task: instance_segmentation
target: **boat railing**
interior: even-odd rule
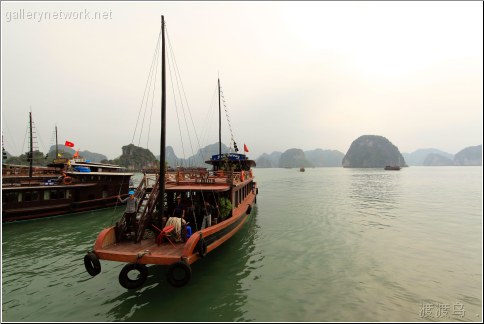
[[[15,176],[29,176],[29,166],[13,165],[8,166],[4,165],[2,167],[2,177]],[[56,168],[46,167],[34,167],[32,170],[32,175],[35,176],[50,176],[50,175],[54,176],[60,174]]]
[[[158,174],[145,174],[143,178],[140,183],[140,185],[145,187],[146,188],[153,188],[153,187],[158,181]]]
[[[250,177],[252,177],[252,171],[225,171],[221,170],[215,171],[199,168],[201,169],[181,169],[174,171],[168,171],[166,174],[166,182],[179,184],[186,183],[210,184],[219,183],[227,183],[233,185],[246,180]]]

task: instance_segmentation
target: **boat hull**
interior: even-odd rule
[[[94,246],[93,252],[99,260],[107,260],[120,262],[163,265],[170,265],[181,260],[189,264],[194,263],[202,257],[197,249],[200,239],[204,240],[207,248],[205,253],[209,253],[220,246],[240,230],[250,215],[250,211],[255,203],[256,197],[256,193],[250,193],[233,211],[231,217],[217,224],[193,233],[191,237],[184,243],[174,243],[174,246],[167,242],[158,245],[154,238],[142,239],[138,244],[131,241],[120,242],[116,243],[115,230],[114,226],[105,229],[99,234]]]

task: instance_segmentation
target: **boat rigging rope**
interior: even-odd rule
[[[149,139],[151,127],[152,116],[153,112],[154,100],[155,94],[154,96],[155,87],[157,79],[157,74],[159,73],[155,73],[155,75],[153,85],[153,92],[151,104],[150,115],[148,127],[147,139],[146,148],[150,147],[149,146]],[[158,64],[159,60],[157,58],[156,61],[155,71],[158,71]],[[143,117],[143,125],[144,123],[144,115]],[[140,138],[139,143],[141,139],[141,135],[140,133]],[[158,51],[158,55],[159,53],[161,51]],[[145,108],[145,112],[146,114],[146,110]],[[150,87],[151,89],[151,84]]]
[[[238,152],[238,150],[234,137],[231,124],[230,119],[228,112],[227,106],[223,92],[222,87],[220,89],[220,93],[224,108],[228,124],[231,136],[231,140],[230,147],[232,146],[232,141],[234,145],[235,152]]]
[[[185,124],[187,131],[192,156],[196,154],[192,145],[192,141],[187,120],[187,114],[191,123],[198,148],[198,152],[201,160],[203,163],[203,157],[201,151],[201,146],[199,138],[197,133],[194,121],[188,101],[186,93],[181,79],[181,75],[178,67],[169,34],[167,29],[166,33],[169,50],[171,54],[170,58],[173,65],[173,69],[178,90],[178,95],[180,98],[180,102],[182,106],[182,110]],[[186,107],[188,114],[185,113],[185,108],[182,102],[186,102]],[[185,153],[183,148],[184,159],[186,158]],[[170,78],[171,76],[171,68],[170,70]],[[177,111],[177,119],[178,117],[178,109]],[[172,81],[172,87],[174,84]],[[175,96],[174,94],[174,98],[176,101]]]
[[[149,83],[151,88],[151,83],[154,63],[158,56],[162,33],[160,29],[160,31],[155,49],[149,72],[144,91],[139,111],[135,127],[132,138],[131,143],[133,143],[137,131],[140,115],[143,108],[143,104],[145,101],[146,91],[148,88]]]
[[[121,183],[119,187],[118,194],[118,195],[116,198],[116,201],[112,215],[110,225],[113,225],[114,219],[115,214],[116,216],[116,210],[119,202],[118,198],[117,198],[119,196],[121,195],[121,190],[123,186],[124,181],[124,177],[123,176]]]
[[[174,84],[173,80],[173,76],[174,72],[172,74],[172,69],[170,64],[168,64],[169,69],[169,73],[171,82],[173,95],[175,110],[177,118],[178,127],[179,133],[179,138],[181,142],[183,157],[186,158],[186,157],[183,138],[181,129],[179,111],[176,98],[175,90],[173,84]],[[175,78],[178,84],[178,79],[175,74]],[[183,110],[183,103],[181,100],[182,108]]]
[[[27,136],[27,135],[29,132],[29,127],[28,125],[25,133],[24,138],[24,139],[22,143],[21,152],[20,150],[21,154],[20,152],[21,155],[23,151],[24,153],[24,148]]]
[[[170,58],[172,62],[178,93],[179,98],[182,109],[185,126],[187,130],[187,134],[189,142],[192,156],[196,154],[193,147],[192,142],[191,134],[189,130],[189,126],[187,120],[187,114],[192,124],[194,134],[199,148],[201,147],[196,128],[194,125],[193,119],[184,87],[181,79],[181,75],[178,67],[173,49],[170,38],[167,31],[167,37],[169,50],[171,54]],[[184,102],[186,103],[186,109],[189,114],[185,113],[185,109]],[[185,153],[183,148],[183,152],[184,158],[186,158]],[[171,77],[171,68],[170,70],[170,79]],[[177,110],[177,119],[178,117],[178,108]],[[176,102],[175,95],[174,95],[174,99]],[[172,80],[172,87],[174,84]],[[180,133],[180,138],[182,138],[181,135]],[[181,145],[183,146],[183,141]]]

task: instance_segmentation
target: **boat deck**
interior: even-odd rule
[[[102,259],[129,262],[139,262],[145,264],[163,264],[167,265],[180,260],[186,243],[174,243],[174,247],[168,242],[164,242],[158,245],[152,237],[148,239],[144,239],[137,243],[130,241],[115,243],[105,247],[106,248],[95,249],[96,254]]]

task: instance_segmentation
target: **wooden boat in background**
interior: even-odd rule
[[[33,150],[32,117],[30,112],[30,139],[29,166],[21,165],[2,164],[2,222],[8,222],[35,219],[116,206],[118,195],[127,196],[129,181],[133,173],[124,172],[122,167],[117,165],[91,162],[81,158],[75,158],[70,160],[57,158],[46,167],[33,166]]]
[[[212,171],[205,168],[181,168],[171,171],[165,170],[166,94],[165,88],[164,47],[164,19],[162,15],[162,89],[160,174],[145,174],[136,191],[135,198],[139,201],[134,225],[130,229],[125,213],[115,225],[104,229],[100,232],[94,244],[93,250],[87,253],[84,258],[84,264],[87,272],[94,277],[101,272],[101,260],[106,260],[126,263],[119,275],[119,284],[128,289],[135,289],[143,285],[148,275],[147,265],[157,265],[168,266],[166,275],[169,283],[177,288],[186,285],[191,277],[191,264],[204,257],[222,244],[240,230],[251,213],[258,191],[251,167],[255,166],[255,162],[247,158],[244,154],[232,153],[221,154],[219,145],[219,154],[213,155],[207,163],[212,165]],[[177,225],[182,225],[183,219],[172,216],[177,195],[185,202],[188,225],[185,234],[182,229],[180,236],[175,235]],[[212,225],[203,229],[200,226],[204,201],[209,201],[215,208]],[[219,142],[220,144],[220,85],[219,81]],[[133,272],[138,276],[133,279]]]
[[[392,165],[393,166],[387,165],[389,166],[385,166],[384,169],[385,170],[400,170],[401,168],[400,166]]]
[[[88,162],[82,159],[74,159],[69,161],[70,166],[60,171],[55,169],[36,167],[32,177],[25,175],[25,167],[21,166],[3,165],[2,170],[2,207],[2,222],[8,222],[35,219],[116,206],[118,195],[127,196],[129,181],[133,173],[122,172],[122,168],[116,165]]]

